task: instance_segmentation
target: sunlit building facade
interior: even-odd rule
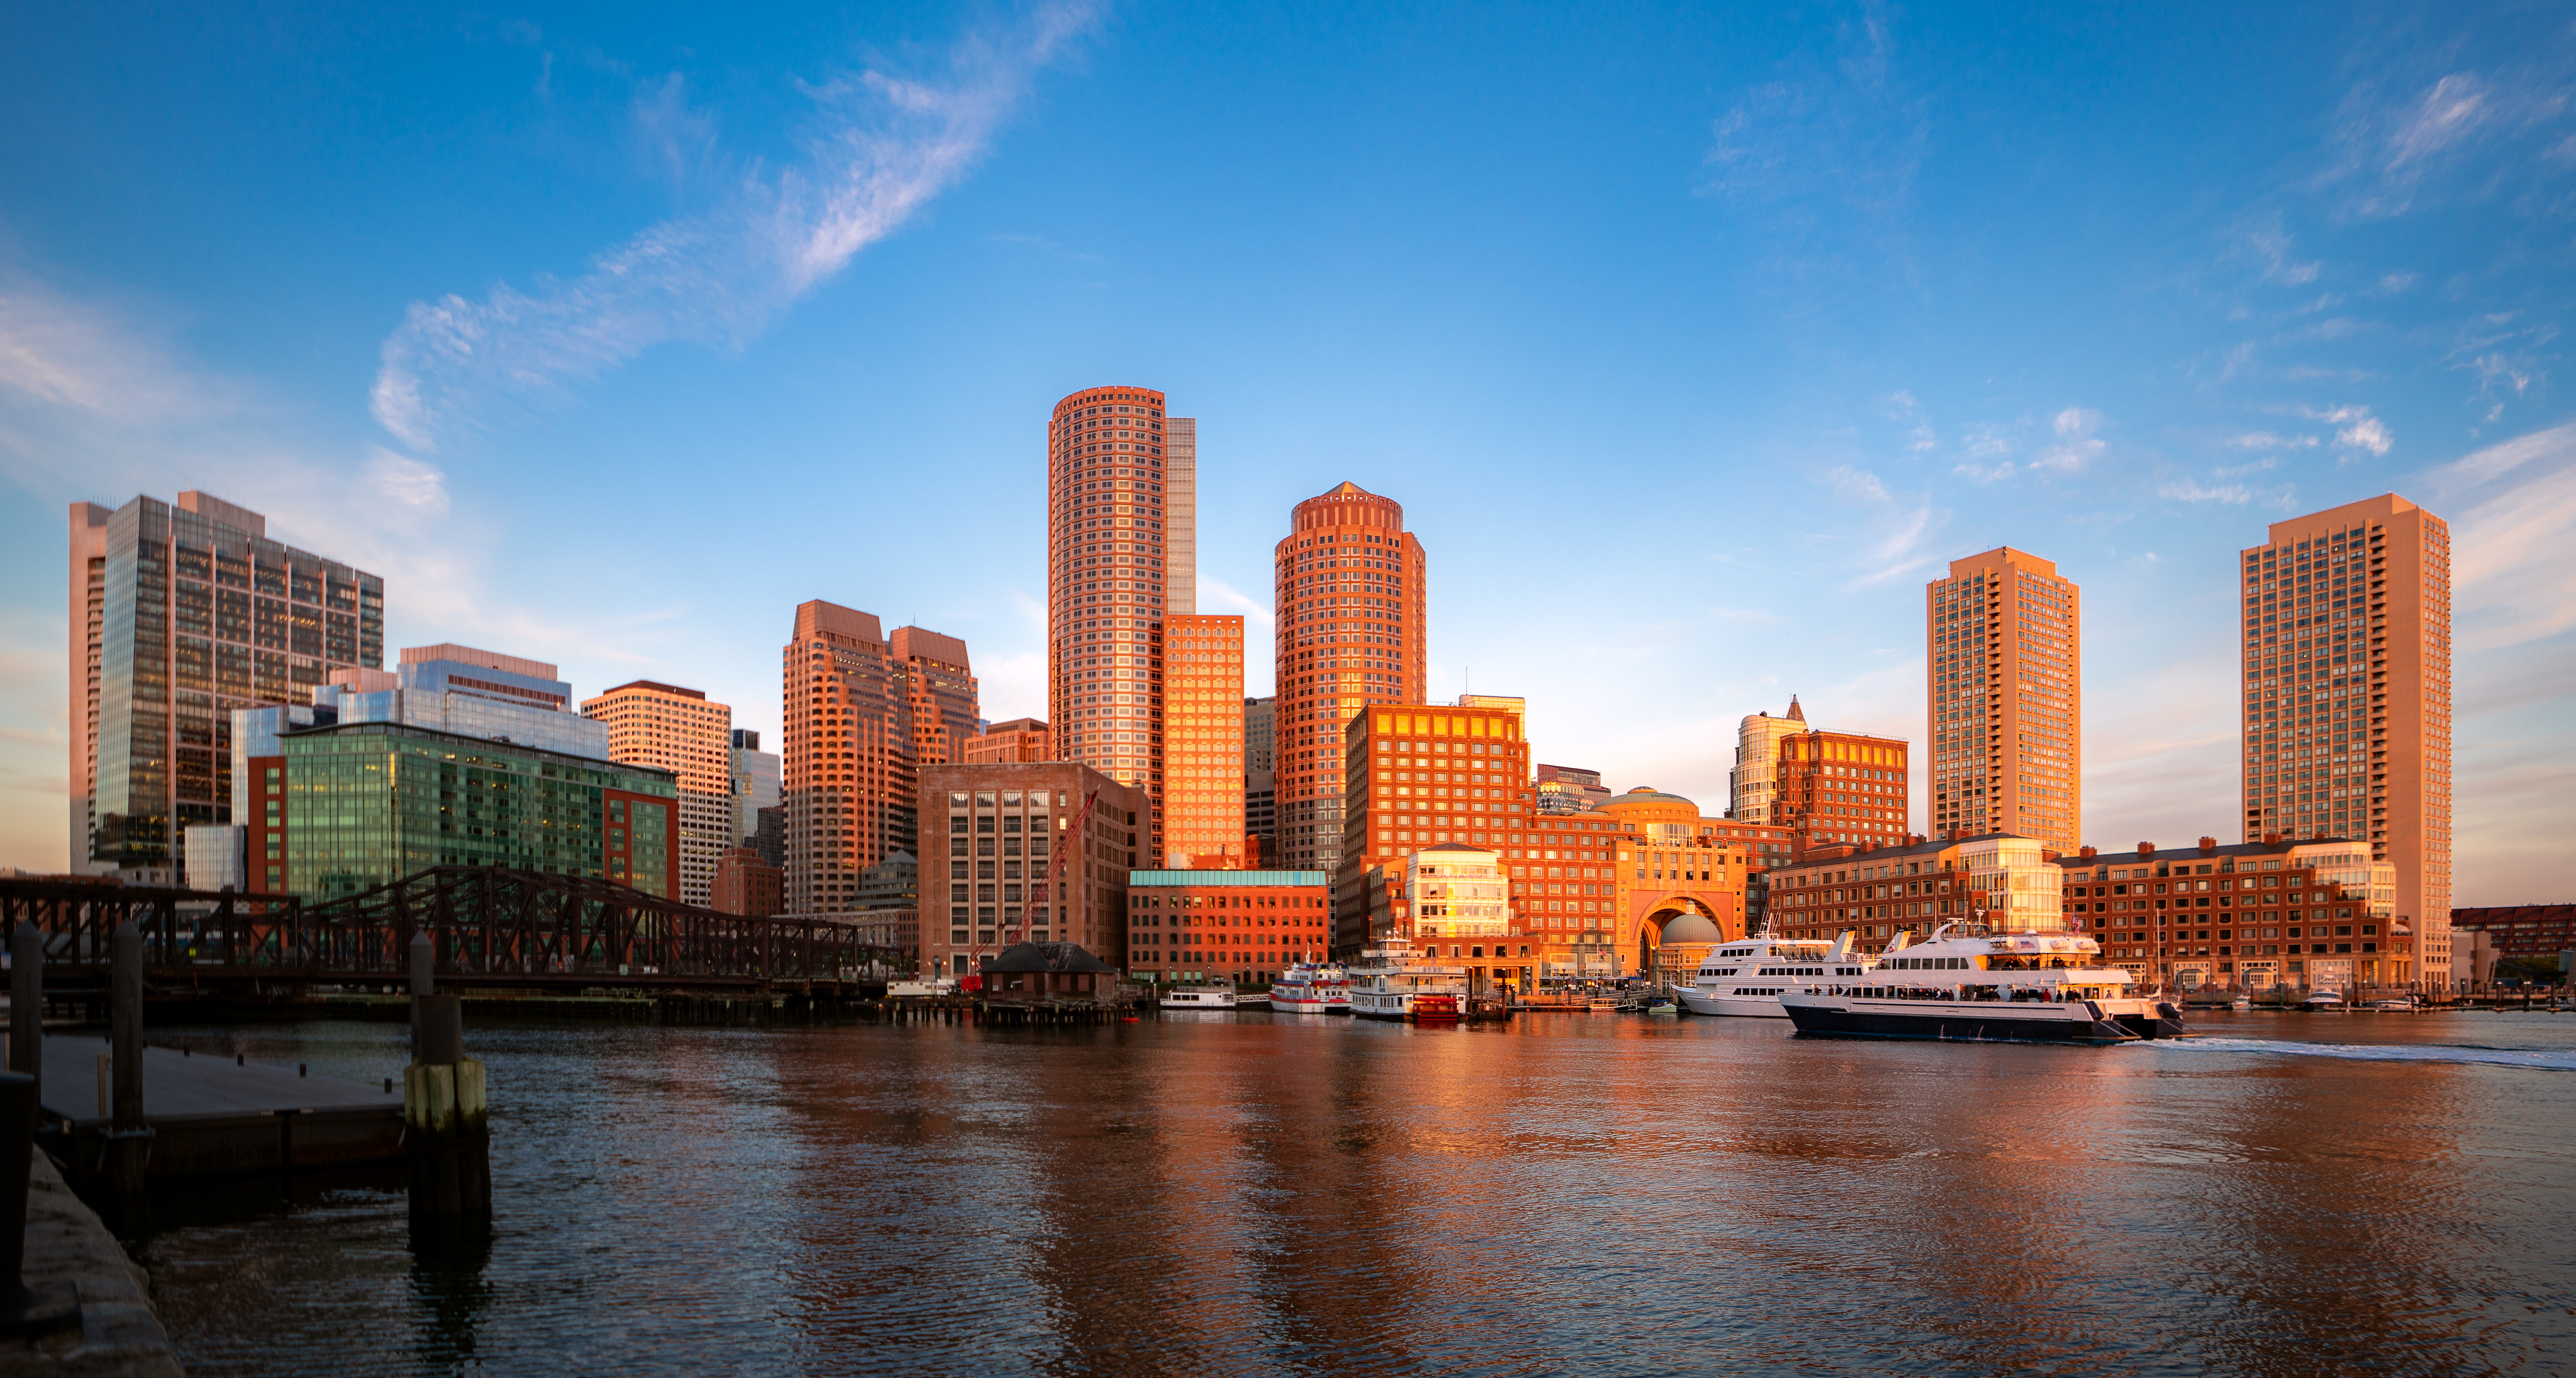
[[[1239,615],[1174,614],[1166,620],[1164,668],[1164,866],[1174,870],[1237,868],[1248,864],[1243,723],[1244,619]]]
[[[2367,844],[2370,858],[2395,868],[2396,911],[2415,931],[2423,981],[2437,987],[2449,985],[2452,810],[2450,542],[2446,522],[2405,499],[2390,494],[2271,524],[2266,543],[2239,554],[2245,682],[2242,764],[2243,834],[2246,840],[2350,838]]]
[[[679,897],[691,905],[710,906],[720,859],[741,845],[733,794],[731,709],[707,699],[703,691],[637,679],[582,702],[581,715],[607,726],[609,759],[620,763],[652,766],[672,772],[679,784]]]
[[[978,690],[961,640],[906,627],[888,639],[875,615],[818,600],[799,605],[791,641],[782,650],[784,902],[786,912],[833,914],[859,910],[863,873],[898,852],[916,851],[920,770],[943,762],[979,726]]]
[[[2074,851],[2081,842],[2080,590],[2048,561],[2009,547],[1952,561],[1945,576],[1926,585],[1927,715],[1932,735],[1930,836],[1945,839],[2000,831],[2036,837],[2058,852]]]
[[[1425,703],[1425,554],[1418,540],[1404,529],[1402,505],[1347,483],[1295,506],[1291,534],[1274,548],[1275,664],[1275,784],[1283,865],[1341,873],[1345,835],[1345,728],[1373,705]]]
[[[139,496],[115,511],[86,501],[69,507],[69,832],[73,872],[125,874],[164,885],[178,880],[184,828],[232,821],[230,718],[234,710],[306,702],[335,669],[383,666],[384,589],[380,577],[268,539],[265,516],[192,490],[170,504]]]
[[[1185,418],[1167,418],[1163,393],[1128,385],[1087,389],[1059,400],[1048,421],[1049,720],[1054,734],[1053,759],[1083,764],[1147,793],[1144,824],[1152,856],[1163,854],[1165,759],[1165,619],[1194,609],[1194,563],[1195,427]],[[1187,445],[1174,445],[1173,425],[1184,425]]]

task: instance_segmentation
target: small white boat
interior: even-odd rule
[[[1173,986],[1162,993],[1158,1001],[1160,1008],[1168,1010],[1204,1010],[1230,1012],[1238,1007],[1237,993],[1233,985],[1222,983],[1196,983]]]
[[[2415,1002],[2409,999],[2391,998],[2383,998],[2366,1002],[2358,1008],[2372,1011],[2389,1012],[2414,1012],[2419,1008]]]
[[[1698,970],[1691,986],[1675,990],[1683,1006],[1696,1015],[1766,1018],[1788,1018],[1779,998],[1785,992],[1849,983],[1876,966],[1877,958],[1852,952],[1853,934],[1845,931],[1835,942],[1780,940],[1761,935],[1712,949]],[[1902,934],[1890,951],[1904,944]]]
[[[1269,989],[1269,1008],[1278,1012],[1309,1014],[1347,1014],[1351,1012],[1349,974],[1338,964],[1318,964],[1300,962],[1285,970]]]
[[[2300,1002],[2302,1008],[2314,1011],[2341,1010],[2346,1009],[2346,1004],[2340,992],[2329,990],[2315,992]]]

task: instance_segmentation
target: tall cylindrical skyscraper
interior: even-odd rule
[[[1049,421],[1049,713],[1057,759],[1076,761],[1147,792],[1152,801],[1150,837],[1139,850],[1159,859],[1164,848],[1164,633],[1167,614],[1187,611],[1192,570],[1173,563],[1194,561],[1194,425],[1186,419],[1166,419],[1163,393],[1112,385],[1070,394],[1058,403]],[[1175,425],[1185,429],[1190,445],[1175,451],[1167,438]]]
[[[1344,818],[1344,730],[1348,720],[1373,703],[1422,703],[1426,696],[1425,552],[1404,526],[1401,504],[1346,483],[1294,507],[1291,534],[1274,548],[1276,635],[1275,779],[1282,864],[1289,868],[1335,871],[1339,864]]]

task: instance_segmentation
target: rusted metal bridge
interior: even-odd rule
[[[10,932],[30,922],[44,935],[48,977],[105,978],[112,934],[130,918],[143,936],[147,971],[153,982],[203,987],[282,989],[319,984],[364,985],[404,980],[412,937],[426,931],[434,946],[438,981],[445,988],[617,988],[720,991],[821,990],[880,983],[900,954],[862,941],[871,930],[860,922],[816,916],[749,918],[700,908],[602,880],[496,867],[438,867],[362,893],[310,906],[286,897],[131,887],[55,879],[0,879],[0,920]]]

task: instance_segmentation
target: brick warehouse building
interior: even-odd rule
[[[2487,934],[2495,954],[2501,958],[2548,957],[2576,948],[2576,904],[2544,904],[2516,906],[2468,908],[2452,910],[2453,929]]]
[[[1124,915],[1127,875],[1141,861],[1148,794],[1075,762],[933,765],[922,770],[920,806],[919,924],[923,969],[930,974],[963,975],[977,970],[977,961],[1021,941],[1076,943],[1113,966],[1125,965]]]
[[[1259,984],[1273,980],[1289,964],[1328,958],[1331,921],[1327,875],[1309,871],[1165,869],[1133,871],[1127,878],[1127,970],[1141,978],[1165,982],[1213,979]]]
[[[2092,847],[2056,860],[2064,875],[2062,899],[2071,921],[2099,937],[2109,960],[2156,985],[2215,985],[2262,991],[2280,986],[2343,990],[2420,982],[2419,933],[2394,910],[2394,869],[2369,860],[2362,843],[2337,838],[2298,842],[2276,837],[2228,846],[2204,836],[2193,850],[2162,851],[2144,842],[2132,853],[2098,854]]]

